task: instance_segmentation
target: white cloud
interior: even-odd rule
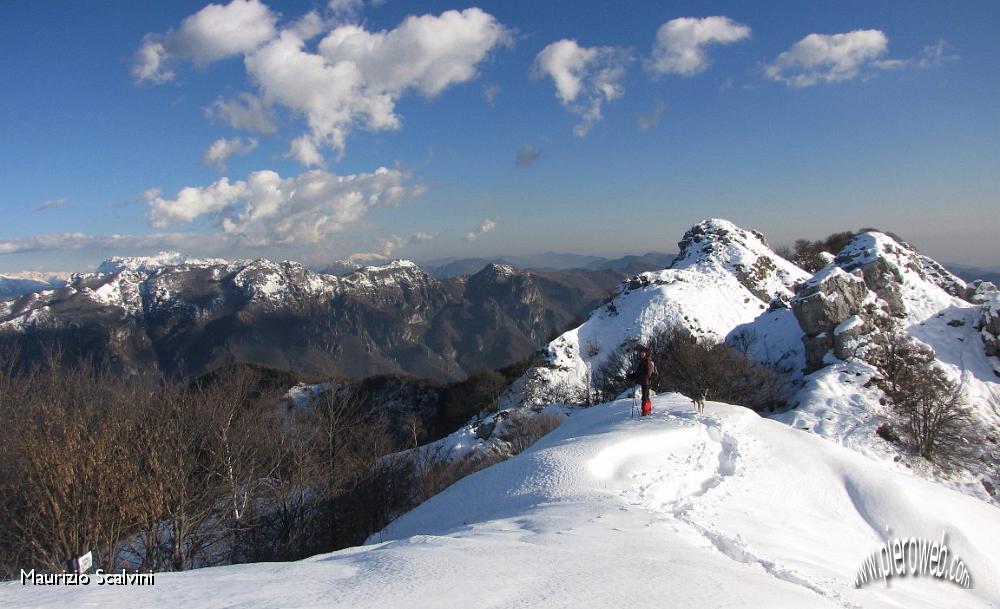
[[[134,53],[131,73],[136,82],[143,83],[159,84],[174,79],[175,73],[167,67],[168,59],[168,54],[161,37],[154,35],[145,35],[142,46]]]
[[[924,69],[936,67],[959,58],[951,49],[950,45],[940,38],[936,43],[924,47],[918,56],[907,59],[881,59],[873,62],[874,67],[881,69],[888,70],[911,68]]]
[[[423,186],[407,186],[408,174],[402,170],[381,168],[371,173],[340,176],[321,170],[312,170],[290,178],[283,178],[274,171],[256,171],[245,179],[230,183],[226,177],[204,187],[188,187],[180,190],[172,200],[153,193],[148,197],[148,219],[153,226],[160,227],[189,223],[204,216],[218,222],[226,238],[254,247],[273,245],[305,245],[319,243],[365,216],[371,209],[395,205],[423,193]]]
[[[221,120],[232,128],[237,129],[268,134],[275,132],[277,128],[272,111],[264,105],[258,97],[249,93],[241,93],[235,98],[226,100],[220,97],[205,110],[208,118]]]
[[[288,28],[291,31],[298,37],[304,40],[309,40],[317,36],[328,28],[329,22],[315,10],[309,12],[295,20]]]
[[[174,77],[169,67],[184,58],[200,64],[242,53],[247,73],[259,90],[259,97],[244,94],[237,100],[217,100],[207,112],[231,125],[263,132],[275,131],[270,109],[281,106],[307,121],[309,146],[303,140],[293,144],[291,155],[304,160],[307,166],[320,165],[316,157],[327,147],[343,155],[348,135],[359,126],[373,132],[399,129],[403,119],[395,112],[398,99],[412,90],[432,99],[450,86],[476,78],[480,64],[495,49],[511,42],[511,32],[491,15],[479,9],[450,10],[438,15],[409,16],[395,29],[370,32],[360,25],[344,24],[337,18],[360,8],[360,2],[333,2],[327,7],[333,18],[326,21],[318,14],[310,12],[279,32],[275,27],[277,16],[257,0],[234,0],[228,6],[209,5],[163,36],[149,35],[137,53],[133,73],[139,82],[162,82]],[[332,28],[313,49],[305,41],[327,29]]]
[[[648,113],[640,114],[636,116],[636,123],[637,129],[641,132],[647,131],[660,123],[662,116],[666,109],[666,105],[662,102],[657,102],[654,108]]]
[[[329,0],[327,4],[327,8],[336,19],[343,21],[356,21],[359,17],[364,6],[364,0]]]
[[[208,214],[218,214],[247,194],[247,186],[245,182],[239,181],[231,184],[226,176],[206,187],[186,187],[180,190],[173,200],[164,199],[158,189],[150,189],[146,194],[149,207],[148,218],[153,227],[163,227],[191,222],[200,216]]]
[[[260,87],[265,101],[281,105],[306,118],[310,148],[303,140],[296,144],[293,154],[307,165],[316,165],[318,152],[325,146],[343,154],[348,135],[357,125],[373,131],[396,130],[403,124],[396,112],[396,102],[407,90],[414,89],[431,98],[451,85],[467,81],[476,76],[478,65],[490,51],[508,40],[507,30],[490,15],[474,8],[460,12],[448,11],[439,16],[408,17],[397,29],[372,33],[357,25],[345,25],[335,28],[320,41],[317,53],[308,52],[301,39],[286,32],[246,58],[247,70]]]
[[[936,43],[926,46],[922,51],[919,57],[914,60],[917,68],[926,68],[935,67],[944,63],[959,59],[959,56],[950,49],[952,48],[944,39],[939,39]]]
[[[528,167],[535,163],[541,157],[541,151],[532,144],[529,143],[522,146],[517,152],[515,156],[515,165],[519,167]]]
[[[202,159],[202,164],[213,166],[221,173],[225,171],[227,161],[230,157],[245,155],[257,148],[258,144],[257,140],[253,138],[233,138],[229,139],[221,138],[211,144],[209,148],[204,152]]]
[[[65,197],[46,201],[34,207],[34,211],[42,211],[53,208],[62,206],[68,203],[70,199]]]
[[[705,52],[707,46],[714,44],[729,44],[749,38],[751,34],[750,28],[723,16],[713,16],[702,18],[676,18],[665,23],[658,29],[647,67],[654,75],[675,74],[690,76],[704,71],[711,62]]]
[[[476,240],[483,235],[494,231],[497,225],[496,220],[487,218],[481,224],[477,229],[466,234],[465,239],[471,242]]]
[[[305,134],[294,139],[291,143],[287,156],[295,159],[302,165],[306,167],[324,167],[325,165],[322,153],[317,148],[312,139]]]
[[[888,49],[888,38],[882,31],[871,29],[830,35],[810,34],[779,55],[772,63],[765,66],[766,78],[794,87],[807,87],[823,82],[836,82],[855,79],[872,70],[904,67],[895,60],[881,59]]]
[[[370,33],[357,26],[343,26],[335,29],[320,42],[319,51],[330,65],[347,62],[356,66],[363,75],[368,88],[396,95],[411,87],[430,97],[437,95],[450,85],[467,81],[476,76],[478,63],[495,47],[508,42],[510,33],[493,17],[475,7],[461,11],[447,11],[439,15],[408,16],[395,30]]]
[[[196,13],[185,19],[176,33],[174,43],[182,49],[184,55],[196,63],[202,64],[251,51],[274,36],[277,17],[268,7],[257,0],[233,0],[226,5],[209,4]]]
[[[132,74],[136,81],[157,84],[173,79],[175,75],[169,66],[179,60],[189,60],[200,66],[223,58],[250,52],[276,35],[275,26],[278,16],[258,0],[233,0],[227,5],[209,4],[185,19],[177,30],[171,30],[162,36],[148,34],[133,59]]]
[[[334,29],[320,41],[317,53],[308,52],[300,38],[286,32],[246,58],[247,70],[260,87],[265,101],[282,105],[306,118],[313,150],[329,147],[343,154],[348,134],[359,125],[372,131],[395,130],[402,125],[395,108],[398,99],[409,90],[417,90],[430,99],[451,85],[468,81],[477,75],[478,65],[493,49],[509,41],[509,32],[490,15],[473,7],[462,12],[448,11],[439,16],[408,17],[395,30],[370,32],[358,25],[343,25]]]
[[[495,100],[501,89],[500,85],[494,83],[484,84],[482,89],[483,99],[488,105],[493,106],[495,102]]]
[[[30,236],[0,242],[0,255],[33,252],[62,251],[74,251],[87,249],[104,250],[111,248],[139,248],[145,250],[158,247],[181,248],[203,246],[205,241],[204,235],[189,233],[111,234],[113,235],[93,235],[77,232]]]
[[[602,104],[620,98],[624,93],[621,81],[630,58],[626,51],[613,47],[582,47],[574,40],[562,39],[547,46],[536,56],[532,73],[537,77],[550,76],[555,86],[557,99],[572,112],[582,116],[582,122],[574,127],[573,132],[577,137],[584,137],[595,122],[602,118]]]
[[[388,260],[392,258],[395,252],[404,247],[417,242],[427,241],[435,239],[438,235],[420,231],[415,233],[408,238],[404,238],[394,235],[388,239],[379,239],[380,251],[360,252],[352,253],[346,259],[350,262],[356,262],[382,260]]]

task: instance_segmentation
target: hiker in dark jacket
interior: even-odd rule
[[[641,386],[642,398],[643,403],[650,399],[650,395],[649,390],[653,375],[655,374],[655,366],[649,356],[649,349],[645,347],[641,347],[639,351],[640,357],[632,374],[633,380]]]

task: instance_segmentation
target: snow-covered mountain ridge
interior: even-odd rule
[[[504,406],[539,405],[587,393],[602,365],[619,349],[644,343],[665,327],[676,326],[703,338],[733,342],[749,336],[749,353],[757,360],[774,364],[792,381],[791,411],[771,415],[793,426],[814,432],[880,459],[894,459],[899,452],[874,433],[887,418],[880,391],[867,386],[876,372],[855,354],[874,334],[876,321],[889,319],[935,352],[938,364],[958,383],[984,430],[1000,426],[1000,363],[997,338],[1000,324],[996,286],[988,283],[968,284],[946,271],[941,265],[883,233],[869,232],[857,235],[826,267],[812,276],[772,252],[761,235],[715,218],[696,225],[680,241],[681,254],[669,270],[640,274],[624,284],[610,304],[595,310],[583,324],[554,339],[544,350],[542,364],[529,369],[505,398]],[[978,477],[988,481],[988,471],[976,477],[962,476],[950,482],[977,496],[988,497]],[[907,460],[909,467],[924,468],[924,464]]]
[[[147,258],[112,259],[102,265],[103,272],[73,275],[65,287],[38,291],[0,303],[0,341],[17,342],[20,353],[38,353],[45,349],[43,342],[59,340],[66,349],[89,348],[88,355],[113,362],[123,372],[158,369],[169,374],[199,375],[221,364],[244,361],[311,374],[337,374],[358,378],[381,373],[400,373],[441,380],[458,380],[478,369],[499,367],[531,354],[548,336],[565,328],[571,320],[593,307],[622,276],[613,271],[536,272],[489,266],[473,276],[437,279],[409,260],[395,261],[337,276],[313,272],[297,262],[199,260],[170,252]]]
[[[797,325],[786,303],[792,298],[795,286],[809,279],[808,273],[774,253],[759,233],[744,230],[725,220],[713,219],[701,223],[687,231],[679,244],[680,254],[669,269],[657,272],[642,273],[623,285],[610,305],[594,311],[586,322],[552,341],[545,351],[545,365],[533,368],[516,383],[506,405],[546,403],[556,394],[585,392],[592,376],[620,346],[646,342],[659,331],[671,326],[682,327],[696,336],[723,340],[737,329],[756,323],[774,339],[780,349],[773,354],[774,359],[790,370],[800,366],[802,348],[795,339]]]
[[[54,273],[34,272],[0,273],[0,301],[20,296],[27,293],[61,287],[71,275],[70,273]]]

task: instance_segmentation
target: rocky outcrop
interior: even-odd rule
[[[898,317],[905,316],[906,310],[899,285],[903,278],[898,268],[880,256],[851,256],[858,250],[853,250],[848,254],[840,254],[835,261],[846,271],[859,271],[865,285],[877,295],[886,305],[888,314]]]
[[[689,229],[678,244],[681,253],[670,267],[674,269],[710,267],[722,269],[734,276],[742,286],[764,303],[769,303],[776,296],[790,297],[794,286],[808,278],[808,274],[792,263],[780,257],[772,251],[763,235],[756,231],[743,229],[725,220],[712,219],[703,221]]]
[[[936,286],[948,296],[967,299],[967,287],[964,281],[951,273],[934,260],[920,254],[910,245],[885,234],[873,231],[856,235],[852,240],[836,257],[834,263],[848,272],[859,271],[869,289],[884,303],[883,310],[888,314],[898,318],[906,317],[909,312],[905,300],[905,285],[908,284],[920,291]]]
[[[974,304],[983,304],[990,300],[993,294],[999,292],[997,286],[991,282],[977,279],[967,285],[964,299]]]
[[[979,322],[981,335],[987,355],[1000,357],[1000,292],[994,291],[989,296],[984,298]]]
[[[963,280],[949,271],[942,265],[936,261],[926,256],[920,255],[919,258],[925,277],[930,281],[945,290],[950,295],[967,300],[968,287]]]
[[[805,347],[807,372],[822,367],[825,355],[832,349],[837,353],[847,353],[850,342],[855,340],[864,326],[859,317],[869,293],[864,280],[857,274],[848,273],[838,267],[827,267],[801,286],[791,302],[792,311],[804,334],[803,343]],[[858,320],[843,326],[849,320]]]
[[[792,309],[804,333],[811,335],[833,330],[837,325],[859,312],[867,293],[867,289],[863,280],[856,275],[848,273],[837,267],[828,267],[802,286],[791,302]]]
[[[870,324],[860,315],[853,315],[840,323],[833,331],[833,343],[834,355],[841,360],[847,360],[855,357],[856,352],[865,342],[864,337],[871,332]]]

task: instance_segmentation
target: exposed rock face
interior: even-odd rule
[[[835,356],[842,360],[847,360],[855,356],[855,352],[863,343],[863,337],[871,331],[868,323],[859,315],[853,315],[844,321],[835,328],[833,332],[833,347]]]
[[[824,364],[824,358],[834,347],[833,336],[828,332],[823,332],[816,335],[803,335],[802,341],[805,348],[806,368],[806,372],[810,372],[821,368]]]
[[[861,313],[868,291],[865,281],[857,275],[846,272],[838,267],[828,267],[818,273],[801,287],[791,302],[791,307],[796,319],[804,333],[803,342],[806,349],[806,358],[807,370],[814,370],[822,367],[825,354],[836,345],[836,340],[844,333],[844,328],[838,328],[847,320]],[[842,337],[840,345],[843,352],[848,339],[854,339],[854,334]],[[835,331],[841,329],[840,334]]]
[[[913,247],[886,234],[872,231],[856,235],[834,259],[832,264],[822,270],[800,288],[792,304],[794,315],[805,335],[803,339],[807,353],[807,370],[811,371],[823,366],[826,349],[832,349],[838,359],[851,358],[865,335],[880,325],[875,318],[887,315],[897,318],[903,327],[923,326],[930,317],[939,317],[942,310],[964,305],[958,299],[973,303],[985,302],[990,285],[982,283],[968,285],[935,261],[918,253]],[[984,317],[983,339],[989,350],[994,343],[986,329],[990,321]]]
[[[862,303],[867,294],[867,289],[864,281],[856,275],[848,273],[837,267],[828,267],[803,285],[792,301],[792,309],[800,326],[806,334],[813,335],[833,330],[836,326],[850,317],[860,312]]]
[[[989,296],[985,298],[982,306],[980,319],[981,335],[987,355],[994,356],[1000,356],[1000,292],[993,291]]]
[[[924,272],[924,276],[930,281],[943,289],[950,295],[967,300],[967,293],[968,287],[965,281],[960,278],[949,271],[942,265],[936,261],[926,256],[919,255],[919,259]]]
[[[898,317],[903,317],[906,313],[899,284],[903,280],[897,269],[881,257],[876,259],[863,264],[860,267],[865,284],[881,299],[888,305],[888,314]]]

